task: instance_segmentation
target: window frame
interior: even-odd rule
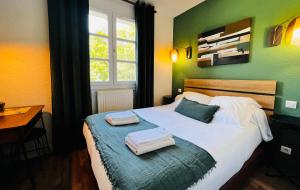
[[[136,41],[117,38],[117,19],[118,19],[124,20],[136,23],[135,22],[134,18],[129,18],[125,17],[120,14],[116,14],[112,11],[108,11],[96,9],[94,8],[90,8],[89,13],[89,14],[94,13],[96,16],[98,12],[100,14],[104,14],[107,16],[108,24],[108,37],[106,36],[98,35],[100,34],[89,33],[89,36],[95,36],[108,39],[108,60],[107,59],[95,58],[90,58],[90,60],[93,60],[108,61],[109,64],[109,81],[91,81],[91,84],[93,88],[100,89],[98,88],[125,87],[133,88],[136,86],[137,76],[137,43]],[[117,64],[118,62],[135,64],[136,66],[136,80],[134,81],[118,81],[117,78]],[[136,44],[135,45],[135,61],[118,60],[117,57],[117,43],[118,41],[122,41],[132,43]],[[137,35],[137,30],[136,33]]]
[[[113,66],[112,61],[113,63],[113,57],[111,49],[113,44],[112,43],[113,36],[111,35],[113,34],[112,27],[112,23],[110,13],[107,11],[94,9],[90,9],[89,12],[89,16],[91,13],[97,16],[97,14],[104,14],[107,16],[108,26],[108,36],[105,36],[89,32],[89,37],[92,36],[94,36],[107,39],[108,41],[108,59],[96,58],[91,58],[90,56],[89,60],[95,60],[106,61],[108,62],[109,70],[108,68],[109,74],[109,81],[91,81],[90,80],[91,84],[98,85],[112,85],[113,83],[113,78],[112,74],[113,70]]]
[[[118,62],[125,63],[135,64],[136,66],[136,79],[137,81],[137,55],[136,57],[137,51],[137,45],[136,41],[119,38],[117,38],[117,19],[125,20],[130,22],[134,22],[135,24],[135,20],[133,19],[125,18],[118,14],[114,14],[113,16],[114,22],[114,31],[115,31],[113,35],[114,35],[114,41],[113,39],[115,49],[114,52],[114,62],[115,68],[114,73],[115,71],[114,80],[115,84],[129,84],[133,85],[136,84],[136,81],[119,81],[117,79],[117,64]],[[118,60],[117,57],[117,42],[120,41],[134,44],[135,46],[135,61],[122,60]],[[136,33],[134,34],[137,34],[137,30]]]

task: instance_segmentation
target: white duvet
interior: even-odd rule
[[[216,167],[206,175],[204,179],[200,180],[188,190],[217,190],[223,185],[235,174],[241,169],[243,165],[250,157],[256,148],[262,141],[262,136],[259,127],[253,124],[249,124],[249,126],[243,127],[232,126],[213,121],[209,125],[184,116],[174,111],[174,105],[171,105],[135,110],[135,113],[149,122],[165,128],[177,137],[184,139],[202,148],[209,152],[217,162]],[[91,134],[86,124],[84,124],[83,132],[86,139],[88,149],[91,159],[91,163],[93,171],[98,183],[99,189],[104,190],[109,190],[113,188],[108,178]]]

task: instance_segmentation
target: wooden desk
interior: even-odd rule
[[[42,116],[42,110],[44,107],[43,105],[39,105],[37,106],[29,106],[31,107],[29,111],[23,114],[14,115],[6,116],[0,116],[0,144],[14,143],[22,150],[28,170],[33,189],[35,189],[34,177],[33,177],[30,166],[29,166],[27,154],[24,143],[24,140],[30,132],[36,123]]]
[[[30,131],[34,126],[34,125],[41,116],[42,112],[42,110],[44,107],[43,105],[40,105],[36,106],[31,106],[31,109],[27,112],[23,114],[14,115],[6,116],[0,116],[0,144],[17,142],[20,138],[25,138]]]
[[[40,112],[41,112],[44,107],[43,105],[39,105],[37,106],[28,106],[32,108],[27,112],[23,114],[14,115],[6,116],[1,116],[0,119],[0,130],[5,129],[9,129],[16,128],[28,125],[31,120]]]

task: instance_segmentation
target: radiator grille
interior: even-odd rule
[[[103,90],[97,91],[97,92],[98,112],[101,113],[102,112],[115,111],[132,109],[133,107],[133,89],[111,89],[109,90]]]

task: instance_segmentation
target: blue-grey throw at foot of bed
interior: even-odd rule
[[[212,156],[205,150],[185,140],[175,137],[176,145],[157,150],[140,156],[137,156],[128,149],[124,142],[126,135],[131,132],[159,127],[140,118],[140,123],[118,127],[111,127],[104,119],[106,113],[102,113],[87,117],[85,121],[88,125],[91,132],[105,169],[114,189],[127,190],[181,190],[186,189],[205,177],[205,175],[215,167],[216,162]]]

